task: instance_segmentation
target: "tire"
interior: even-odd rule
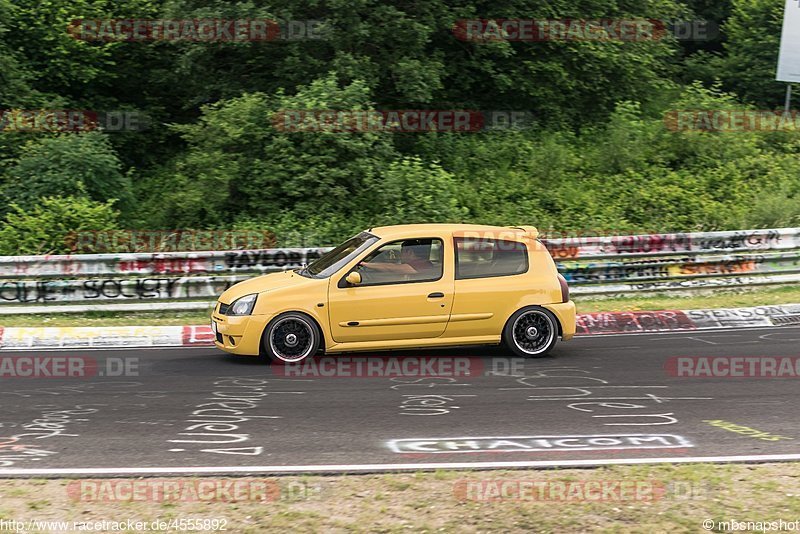
[[[271,321],[267,326],[262,337],[262,346],[263,352],[272,362],[283,364],[300,362],[312,357],[316,354],[320,346],[322,335],[314,320],[304,314],[293,312],[288,312],[280,315]]]
[[[558,321],[553,313],[541,307],[531,306],[519,310],[510,317],[504,328],[502,336],[505,344],[515,355],[525,358],[543,357],[554,347],[558,339],[559,330]]]

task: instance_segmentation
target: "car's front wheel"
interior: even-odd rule
[[[316,354],[321,342],[321,335],[314,321],[301,313],[290,312],[281,315],[272,320],[265,330],[262,340],[263,351],[270,360],[277,363],[297,363]]]
[[[557,342],[558,334],[558,321],[552,312],[540,307],[533,306],[521,309],[514,313],[505,325],[503,333],[503,339],[508,348],[518,356],[528,358],[545,356]]]

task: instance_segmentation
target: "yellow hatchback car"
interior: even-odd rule
[[[264,275],[234,285],[221,295],[211,318],[217,348],[239,355],[266,356],[276,362],[299,362],[323,350],[327,354],[344,352],[505,343],[515,354],[524,357],[541,357],[550,351],[559,337],[568,341],[575,333],[575,304],[570,300],[568,287],[534,227],[499,227],[457,224],[422,224],[372,228],[356,235],[302,269]]]

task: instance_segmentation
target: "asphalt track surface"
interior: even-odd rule
[[[489,347],[390,353],[391,357],[468,361],[469,376],[425,377],[387,375],[355,377],[352,368],[342,376],[289,376],[255,359],[230,356],[212,348],[98,350],[3,353],[3,357],[84,357],[97,365],[98,373],[90,378],[0,378],[0,477],[31,476],[84,476],[325,472],[363,472],[425,468],[539,467],[699,461],[756,461],[800,459],[800,377],[675,377],[675,357],[797,357],[800,345],[800,327],[718,331],[581,337],[558,345],[549,358],[516,360],[500,349]],[[99,376],[120,374],[127,364],[129,376]],[[363,359],[366,355],[352,353],[345,358]],[[386,354],[369,356],[385,363]]]

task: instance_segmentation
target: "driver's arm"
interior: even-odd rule
[[[388,272],[402,274],[413,274],[417,272],[411,265],[403,263],[398,264],[392,263],[365,263],[363,262],[359,264],[359,268],[365,268],[369,270],[373,270],[383,272]]]

